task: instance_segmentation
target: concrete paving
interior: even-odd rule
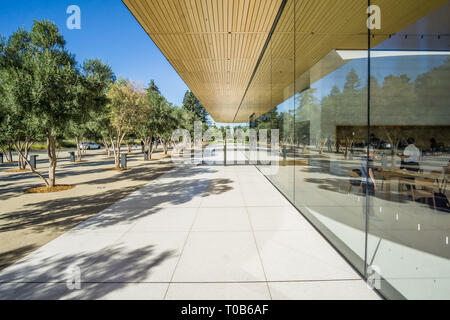
[[[379,299],[378,295],[367,286],[361,278],[254,166],[181,166],[163,175],[0,272],[0,299]],[[79,276],[81,289],[71,289]]]

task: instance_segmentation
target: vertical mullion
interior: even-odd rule
[[[367,50],[368,54],[367,63],[367,143],[366,166],[368,167],[369,160],[370,146],[370,106],[370,96],[371,92],[370,88],[371,82],[370,77],[371,59],[370,55],[371,43],[371,32],[369,27],[367,32],[368,38],[368,46]],[[366,198],[365,205],[365,241],[364,264],[364,277],[366,281],[368,277],[367,273],[368,243],[369,221],[369,215],[368,217],[369,210],[369,206],[370,198],[368,184],[368,179],[366,176],[365,187],[365,194]],[[368,0],[368,8],[371,4],[371,0]],[[370,11],[368,14],[368,20],[370,17]]]

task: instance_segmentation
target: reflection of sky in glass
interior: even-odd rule
[[[413,56],[374,58],[371,59],[371,76],[375,77],[381,85],[385,77],[392,75],[397,76],[405,74],[413,81],[421,74],[431,71],[432,69],[442,65],[449,57],[446,54],[442,56]],[[338,87],[341,92],[343,90],[347,75],[353,68],[359,77],[361,82],[361,87],[366,86],[367,80],[367,59],[355,59],[316,82],[310,86],[318,90],[314,93],[319,100],[325,96],[329,95],[334,86]],[[285,112],[293,109],[293,96],[277,106],[277,112]]]
[[[443,64],[449,56],[421,56],[399,57],[392,57],[371,59],[371,76],[375,77],[381,85],[384,78],[390,75],[399,76],[405,74],[413,81],[420,75],[433,69]],[[350,62],[311,85],[312,88],[318,88],[316,95],[320,98],[329,94],[332,88],[336,86],[342,91],[345,83],[347,75],[353,68],[360,78],[362,87],[367,84],[367,59],[358,59]]]
[[[278,113],[285,112],[293,111],[294,107],[294,98],[293,96],[283,102],[277,106],[277,109]]]

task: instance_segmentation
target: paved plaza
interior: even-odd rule
[[[264,176],[255,166],[200,166],[180,166],[161,176],[13,264],[0,272],[0,299],[379,299],[354,270]],[[77,279],[78,270],[82,288],[76,289],[68,279]]]

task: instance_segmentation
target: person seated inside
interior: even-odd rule
[[[436,151],[437,153],[438,146],[437,142],[435,138],[431,138],[430,141],[430,146],[432,155],[434,155]]]
[[[397,154],[401,159],[401,165],[400,169],[405,169],[409,171],[416,172],[420,172],[420,167],[419,160],[421,155],[421,151],[414,145],[415,141],[414,138],[411,137],[406,140],[407,145],[405,149],[402,154]],[[411,186],[407,184],[406,187],[409,191]],[[409,177],[404,179],[415,180],[411,177]],[[414,190],[415,188],[414,184],[413,186]]]
[[[417,172],[420,170],[419,157],[420,159],[421,154],[420,150],[414,145],[415,141],[414,138],[411,137],[407,139],[407,145],[402,154],[397,155],[402,159],[401,164],[401,169],[405,169],[410,171]]]
[[[377,137],[376,136],[373,132],[370,136],[370,143],[374,148],[378,149],[380,148],[381,140]]]

